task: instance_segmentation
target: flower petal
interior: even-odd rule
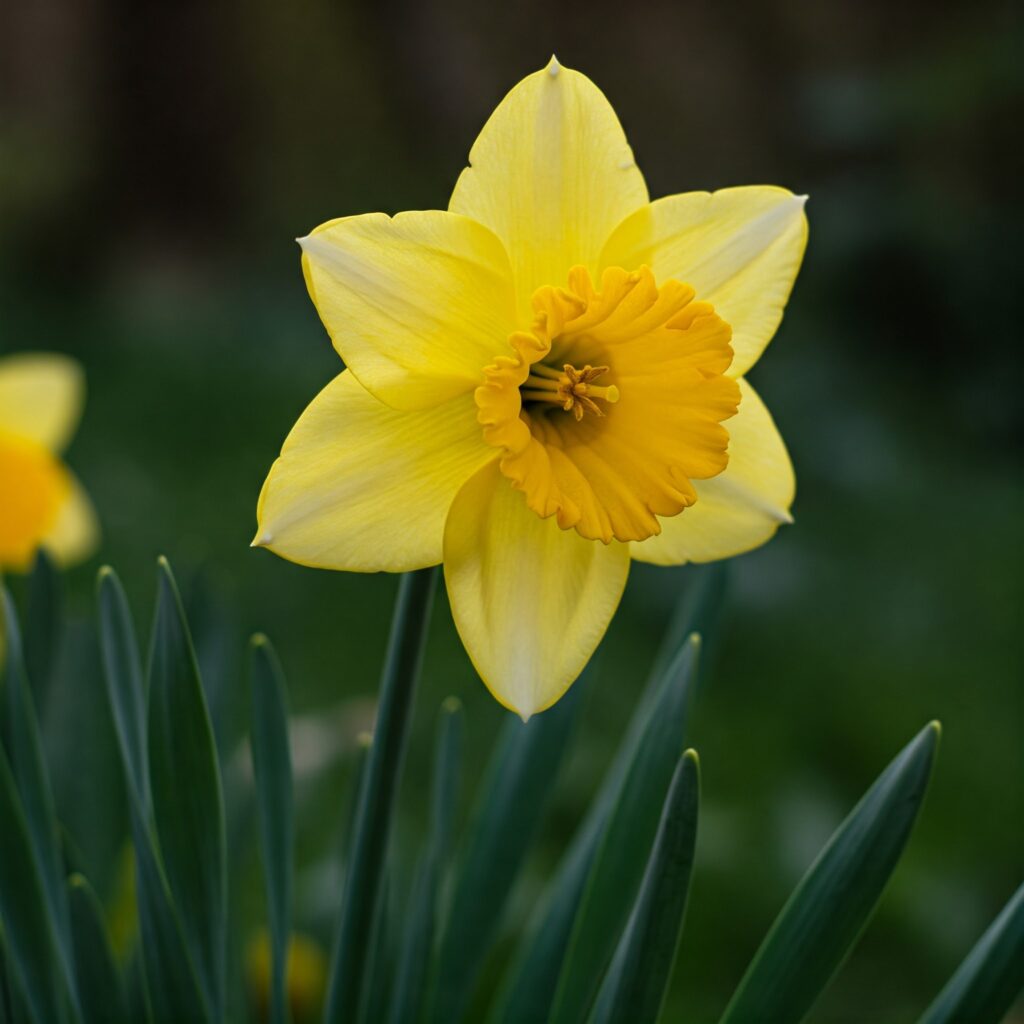
[[[526,77],[503,99],[483,128],[470,153],[470,165],[461,174],[449,204],[449,210],[470,216],[491,229],[505,244],[512,263],[522,326],[530,324],[530,299],[536,287],[563,284],[571,267],[580,264],[595,272],[601,249],[609,234],[622,219],[648,203],[647,190],[615,112],[599,89],[584,75],[560,66],[554,57],[546,69]]]
[[[52,452],[60,452],[67,445],[79,422],[84,398],[84,378],[79,364],[71,358],[53,353],[21,353],[0,359],[0,430],[36,441]]]
[[[95,511],[91,501],[78,480],[65,468],[68,486],[67,495],[58,512],[56,521],[40,542],[60,566],[67,566],[83,561],[94,552],[99,543],[100,531]]]
[[[460,490],[451,507],[445,529],[444,568],[450,602],[458,631],[478,673],[498,701],[525,719],[555,703],[579,675],[601,639],[620,600],[628,573],[629,546],[615,542],[608,545],[583,539],[573,530],[561,530],[553,518],[541,519],[527,507],[524,499],[493,463],[480,470]]]
[[[696,504],[674,517],[661,520],[662,534],[631,546],[632,557],[640,561],[663,565],[711,561],[736,555],[761,545],[773,536],[779,525],[792,522],[789,510],[795,491],[795,478],[786,448],[768,411],[747,380],[740,380],[741,399],[738,413],[726,423],[730,437],[728,466],[722,474],[711,479],[694,481],[698,497]]]
[[[444,524],[450,503],[463,482],[495,453],[482,440],[472,395],[459,396],[429,410],[397,411],[376,400],[347,370],[334,379],[310,404],[294,426],[263,487],[258,508],[259,531],[255,542],[294,562],[317,567],[357,571],[405,571],[441,562]]]
[[[802,260],[807,238],[807,223],[803,208],[806,198],[777,187],[757,186],[725,189],[714,193],[694,192],[666,197],[633,214],[616,229],[602,254],[602,266],[622,266],[628,270],[648,264],[659,282],[672,278],[693,285],[698,298],[713,304],[717,313],[731,325],[734,359],[728,375],[740,378],[754,364],[777,329]]]
[[[380,213],[339,219],[320,226],[300,242],[303,249],[303,266],[309,292],[339,354],[366,389],[391,407],[408,409],[429,407],[479,385],[483,367],[505,348],[507,336],[514,328],[514,302],[508,258],[499,240],[489,231],[465,217],[442,211],[403,212],[392,218]]]

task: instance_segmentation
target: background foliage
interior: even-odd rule
[[[706,766],[696,876],[674,999],[699,1020],[732,988],[787,892],[881,763],[932,716],[946,725],[928,809],[872,928],[817,1011],[818,1021],[901,1020],[927,1001],[1016,885],[1024,856],[1021,676],[1021,510],[1018,291],[1012,285],[1021,220],[1016,112],[1023,91],[1020,18],[1007,3],[977,3],[959,13],[922,4],[640,4],[628,19],[611,3],[488,7],[460,2],[181,4],[155,11],[115,0],[7,6],[0,35],[0,350],[55,347],[83,359],[92,389],[85,421],[69,457],[97,500],[107,534],[101,559],[118,564],[135,608],[150,607],[152,557],[166,551],[182,576],[207,680],[219,685],[212,709],[218,741],[227,746],[239,726],[240,637],[257,628],[273,633],[299,714],[297,912],[314,934],[319,896],[338,886],[329,868],[341,795],[370,717],[395,580],[304,571],[248,549],[259,485],[291,422],[339,366],[304,292],[293,237],[341,213],[443,206],[477,129],[505,90],[554,52],[598,81],[620,114],[653,193],[771,181],[810,193],[811,246],[785,322],[754,376],[789,442],[798,473],[797,526],[730,566],[731,617],[689,733]],[[521,920],[612,755],[671,606],[688,573],[637,569],[596,669],[578,738],[511,914]],[[461,653],[442,600],[434,616],[401,805],[399,841],[425,830],[433,709],[451,691],[467,705],[466,764],[481,767],[502,719]],[[80,705],[50,694],[46,739],[54,754],[100,763],[111,748],[103,721],[83,730]],[[71,575],[70,608],[85,616],[97,562]],[[95,800],[95,776],[56,796],[62,808]],[[86,629],[61,655],[86,667],[93,657]],[[103,899],[116,897],[117,871],[95,880]],[[114,789],[95,813],[128,814]],[[98,864],[117,864],[112,850],[87,851]]]

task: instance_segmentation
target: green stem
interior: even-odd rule
[[[329,1024],[348,1024],[357,1018],[364,984],[374,916],[378,908],[393,810],[407,737],[416,681],[419,674],[437,575],[436,567],[407,574],[401,580],[381,685],[377,720],[360,795],[354,838],[345,880],[341,914],[336,937],[325,1021]]]

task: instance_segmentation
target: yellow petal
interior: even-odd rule
[[[53,452],[60,452],[67,445],[80,419],[84,396],[84,378],[79,364],[71,358],[53,353],[21,353],[0,359],[0,430],[33,440]]]
[[[620,600],[628,573],[629,548],[615,541],[608,545],[583,539],[573,530],[561,530],[553,518],[541,519],[528,508],[523,498],[493,463],[480,470],[460,490],[451,507],[445,529],[443,566],[455,624],[477,671],[497,700],[526,719],[556,702],[581,672],[601,639]]]
[[[68,472],[69,487],[67,496],[60,508],[54,525],[40,542],[61,566],[67,566],[82,561],[91,555],[98,545],[100,533],[96,514],[91,501],[79,482]]]
[[[514,326],[514,304],[508,257],[494,234],[467,218],[441,211],[405,212],[392,218],[380,213],[344,218],[323,224],[301,241],[307,287],[337,350],[363,386],[391,407],[408,409],[429,407],[479,385],[483,366],[506,347],[506,338]]]
[[[729,188],[714,193],[696,192],[670,196],[656,201],[623,222],[609,240],[602,256],[602,266],[620,266],[631,269],[648,264],[659,282],[672,278],[693,285],[699,299],[712,303],[717,313],[732,326],[732,346],[735,353],[729,376],[742,377],[756,361],[777,329],[802,260],[807,238],[807,223],[803,208],[806,198],[774,186]]]
[[[726,422],[730,437],[728,466],[722,474],[709,480],[697,480],[694,484],[698,496],[696,504],[674,517],[661,520],[662,534],[631,546],[632,557],[641,561],[664,565],[677,565],[688,561],[705,562],[728,557],[753,549],[770,539],[781,524],[792,522],[789,511],[795,492],[794,474],[785,446],[766,407],[746,380],[740,380],[741,398],[738,413]]]
[[[586,76],[560,66],[553,57],[547,68],[522,80],[502,101],[483,128],[470,153],[470,165],[460,175],[448,209],[471,217],[490,228],[506,244],[516,280],[518,303],[523,326],[530,324],[530,299],[535,289],[543,285],[563,285],[572,266],[582,265],[595,272],[603,244],[618,222],[648,202],[647,189],[614,110],[600,91]]]
[[[259,529],[255,542],[290,560],[315,567],[359,571],[404,571],[440,563],[445,518],[456,491],[476,469],[493,457],[493,450],[482,441],[472,394],[456,397],[430,410],[398,411],[381,404],[347,371],[335,378],[309,405],[291,431],[263,487],[258,509]]]

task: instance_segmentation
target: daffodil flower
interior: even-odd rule
[[[778,187],[751,187],[679,194],[652,202],[613,109],[591,80],[553,61],[510,91],[484,126],[446,210],[332,219],[301,240],[307,287],[346,369],[319,394],[294,426],[261,491],[256,543],[302,565],[359,571],[403,571],[442,563],[455,623],[478,673],[499,701],[525,718],[557,702],[594,652],[619,602],[632,559],[666,566],[724,558],[759,546],[789,519],[795,481],[786,449],[764,405],[745,378],[779,324],[806,245],[804,199]]]
[[[66,565],[82,560],[93,551],[99,536],[94,510],[84,490],[60,458],[80,419],[84,395],[84,380],[79,364],[67,357],[48,353],[25,353],[0,358],[0,570],[26,571],[39,547],[45,547],[59,564]]]

